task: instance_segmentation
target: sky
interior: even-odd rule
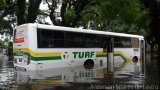
[[[48,5],[43,3],[43,1],[40,5],[40,9],[43,10],[48,10]],[[45,21],[49,23],[49,24],[53,24],[52,23],[49,17],[46,17]]]

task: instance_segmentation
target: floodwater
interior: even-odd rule
[[[13,65],[12,61],[8,61],[6,56],[4,55],[0,55],[0,90],[133,90],[137,89],[142,90],[142,89],[147,90],[159,90],[160,88],[160,84],[159,80],[160,80],[159,76],[154,74],[156,70],[152,71],[153,66],[151,64],[149,68],[148,67],[150,73],[146,73],[142,72],[140,62],[136,63],[130,62],[126,63],[122,63],[114,68],[115,72],[116,73],[108,73],[107,71],[107,67],[105,67],[105,65],[101,66],[95,65],[93,69],[86,69],[82,66],[71,67],[63,68],[50,69],[46,70],[30,71],[16,71],[13,69]]]

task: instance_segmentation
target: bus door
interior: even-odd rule
[[[141,75],[145,75],[145,69],[146,71],[145,66],[145,40],[141,40],[140,43],[140,59],[141,71]]]

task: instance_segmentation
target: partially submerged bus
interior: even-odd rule
[[[17,68],[22,68],[26,70],[37,70],[53,68],[67,67],[81,65],[87,66],[88,65],[93,65],[97,64],[101,66],[107,65],[107,59],[106,55],[107,55],[106,49],[110,49],[106,47],[110,38],[114,40],[113,46],[114,44],[114,62],[117,66],[120,61],[127,62],[141,60],[144,62],[144,54],[145,56],[144,49],[144,37],[139,35],[135,35],[119,33],[92,30],[75,28],[48,25],[36,24],[29,23],[31,24],[24,24],[19,26],[15,28],[14,33],[14,42],[13,46],[14,60],[14,66],[17,70]]]

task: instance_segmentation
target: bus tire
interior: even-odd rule
[[[134,56],[132,60],[134,63],[138,62],[138,57],[136,56]]]
[[[84,65],[85,69],[93,69],[94,65],[94,61],[91,59],[89,59],[85,61],[83,65]]]

